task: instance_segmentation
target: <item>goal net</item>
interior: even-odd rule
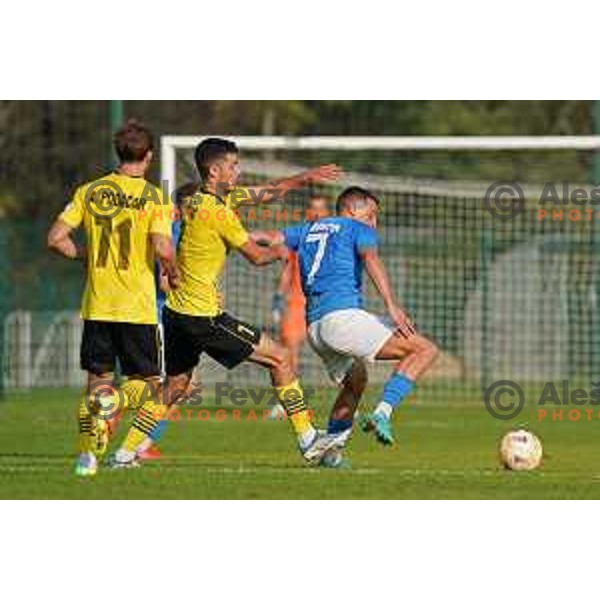
[[[289,195],[287,219],[278,205],[271,210],[251,209],[241,212],[248,229],[280,228],[294,220],[293,208],[303,208],[310,194],[323,194],[332,200],[345,185],[356,184],[369,188],[383,200],[380,224],[381,253],[401,302],[408,307],[421,330],[437,341],[443,352],[428,378],[457,390],[466,385],[485,385],[501,378],[525,383],[567,377],[595,378],[600,358],[600,274],[594,256],[600,248],[600,223],[592,202],[575,204],[565,201],[564,185],[590,195],[595,153],[600,145],[598,137],[556,138],[235,138],[242,151],[242,182],[256,183],[282,177],[311,166],[336,161],[347,173],[341,183]],[[278,336],[270,315],[271,297],[276,288],[280,266],[255,269],[242,259],[232,255],[223,280],[227,309]],[[162,143],[163,176],[173,187],[196,179],[192,151],[201,138],[166,137]],[[318,385],[327,381],[318,359],[306,344],[302,353],[300,369],[303,380]],[[205,359],[203,377],[229,377],[241,383],[266,381],[258,369],[247,366],[227,376]],[[371,285],[367,286],[368,309],[378,312],[384,311]],[[390,370],[382,366],[373,369],[371,380],[381,380]]]
[[[382,201],[380,224],[381,253],[400,301],[408,308],[420,330],[436,340],[443,352],[427,379],[457,390],[466,385],[485,385],[502,378],[525,383],[572,377],[590,378],[598,375],[600,360],[600,262],[594,259],[600,248],[600,223],[592,202],[574,204],[564,201],[565,185],[593,196],[592,176],[598,137],[518,138],[233,138],[241,148],[242,183],[251,184],[279,178],[321,163],[336,162],[346,170],[343,182],[290,194],[285,206],[244,209],[242,217],[248,229],[280,228],[294,223],[294,210],[304,207],[311,193],[328,196],[333,210],[336,195],[347,185],[355,184],[370,188]],[[230,258],[223,278],[226,310],[259,326],[277,338],[278,331],[270,316],[271,298],[276,289],[280,266],[257,269],[236,255]],[[165,137],[162,141],[162,171],[171,188],[196,179],[192,150],[202,138]],[[226,375],[207,358],[200,369],[203,378],[227,377],[242,384],[267,382],[260,370],[249,365]],[[306,343],[301,356],[300,373],[303,380],[317,386],[327,381],[319,361]],[[371,285],[366,285],[367,309],[380,313],[384,310]],[[389,372],[389,365],[372,369],[371,381],[382,381]]]

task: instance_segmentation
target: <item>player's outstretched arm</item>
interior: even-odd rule
[[[250,238],[259,245],[264,246],[281,245],[285,245],[285,237],[282,231],[276,230],[257,230],[250,233]]]
[[[85,260],[86,256],[86,247],[75,243],[71,236],[73,228],[59,218],[53,224],[49,231],[47,238],[47,242],[48,248],[64,257],[74,260]]]
[[[178,287],[180,279],[180,275],[171,238],[168,236],[156,233],[152,233],[150,236],[152,246],[156,257],[160,264],[161,274],[166,275],[169,288],[174,289]]]
[[[367,273],[378,291],[384,302],[387,310],[392,320],[399,330],[404,335],[411,335],[415,333],[415,328],[412,322],[406,313],[398,304],[395,298],[391,284],[385,267],[380,259],[376,249],[372,248],[361,253]]]
[[[281,245],[275,245],[266,247],[260,246],[250,237],[247,242],[237,248],[240,252],[248,261],[257,266],[262,266],[270,264],[279,260],[286,260],[288,255],[288,251],[286,247]]]
[[[343,170],[337,165],[333,164],[329,164],[314,168],[290,177],[270,182],[268,184],[259,186],[252,186],[245,188],[248,192],[249,197],[247,203],[259,204],[263,204],[279,200],[282,200],[284,192],[308,186],[312,184],[325,183],[338,180],[342,176]]]

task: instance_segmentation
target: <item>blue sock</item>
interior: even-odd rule
[[[330,419],[328,425],[328,434],[336,434],[341,433],[347,430],[352,428],[353,424],[353,420],[346,420]]]
[[[405,375],[399,372],[395,372],[390,378],[384,386],[382,400],[374,412],[381,412],[389,419],[393,410],[398,407],[401,403],[413,390],[415,386],[415,382],[410,379]]]
[[[162,436],[166,427],[168,423],[168,419],[164,419],[158,423],[154,429],[150,432],[149,436],[153,443],[157,443]]]

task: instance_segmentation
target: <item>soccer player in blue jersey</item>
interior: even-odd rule
[[[364,431],[373,432],[379,442],[385,445],[393,445],[392,413],[412,391],[416,382],[431,365],[438,353],[436,345],[418,332],[396,299],[385,268],[378,254],[377,220],[379,201],[372,193],[359,187],[349,187],[338,197],[337,216],[283,230],[258,234],[271,243],[283,244],[298,254],[302,284],[307,301],[307,317],[309,340],[313,348],[322,359],[331,379],[340,386],[340,392],[331,413],[328,428],[331,433],[347,433],[346,441],[350,436],[357,407],[367,383],[366,361],[395,361],[394,371],[384,386],[383,394],[373,413],[362,416],[360,424]],[[363,269],[367,272],[383,300],[388,314],[386,319],[364,310],[363,285]],[[336,467],[342,464],[341,450],[328,453],[323,465]]]

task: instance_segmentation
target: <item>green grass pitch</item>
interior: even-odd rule
[[[495,420],[486,412],[476,389],[458,396],[443,386],[424,386],[398,411],[395,422],[397,446],[383,449],[371,437],[356,431],[347,451],[353,470],[339,471],[306,468],[297,454],[287,422],[258,421],[246,420],[248,408],[242,410],[241,420],[183,420],[170,424],[162,441],[163,460],[129,471],[100,470],[94,479],[78,480],[72,473],[76,444],[76,410],[78,391],[72,390],[9,394],[0,402],[0,498],[107,499],[188,499],[390,499],[394,498],[433,499],[437,498],[496,499],[529,498],[600,498],[600,466],[598,457],[600,420],[572,422],[537,419],[537,408],[529,405],[514,423]],[[497,441],[512,425],[529,427],[543,439],[545,456],[542,468],[530,473],[507,472],[497,464]],[[328,389],[316,406],[317,418],[322,424],[334,393]],[[367,406],[377,399],[379,390],[370,388],[366,400]],[[123,422],[116,438],[121,439],[126,427]],[[205,402],[203,408],[216,409]]]

